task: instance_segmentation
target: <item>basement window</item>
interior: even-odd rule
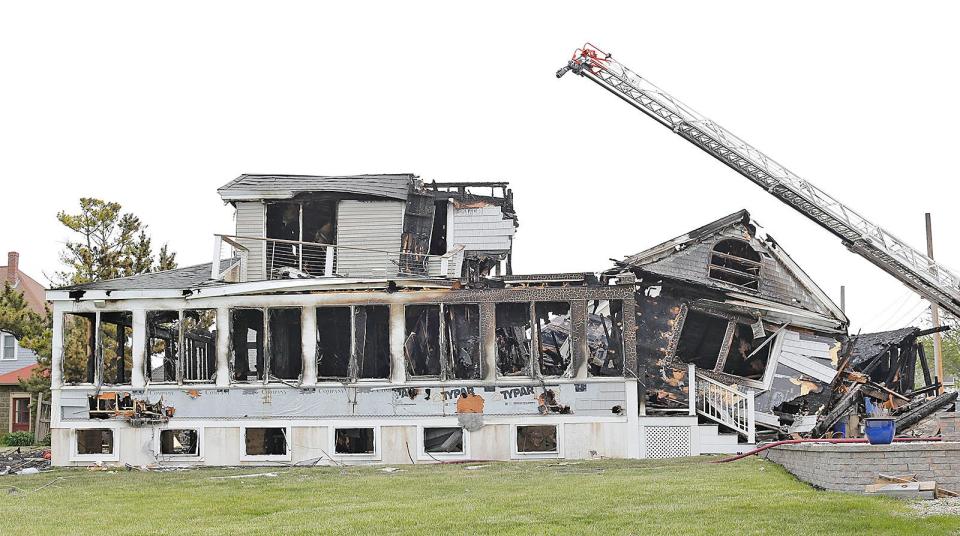
[[[763,379],[767,366],[773,341],[763,344],[773,335],[755,338],[751,326],[737,323],[734,331],[733,338],[723,368],[723,372],[751,379],[759,380]]]
[[[160,452],[163,455],[178,456],[199,456],[199,434],[197,430],[193,429],[171,429],[160,431]]]
[[[231,315],[232,378],[236,382],[250,382],[264,379],[264,311],[259,309],[232,309]]]
[[[272,308],[268,310],[269,322],[269,377],[285,380],[298,380],[302,369],[301,308]]]
[[[570,366],[572,353],[571,346],[569,339],[571,323],[570,316],[570,304],[566,302],[537,302],[534,307],[537,324],[538,336],[538,364],[541,375],[556,377],[561,376],[567,372]]]
[[[459,427],[435,427],[433,428],[423,428],[423,444],[424,452],[430,454],[464,454],[464,437],[463,428]]]
[[[125,311],[100,313],[100,342],[103,367],[102,384],[127,384],[131,383],[132,361],[132,342],[133,336],[132,313]]]
[[[745,241],[734,239],[727,239],[717,243],[711,252],[708,271],[708,277],[751,290],[758,290],[761,261],[760,254],[756,251]]]
[[[114,448],[114,442],[113,431],[110,429],[75,429],[77,453],[79,455],[96,455],[113,454]]]
[[[441,373],[440,332],[440,305],[411,305],[405,307],[406,333],[403,350],[408,374],[413,377],[439,377]]]
[[[63,349],[62,370],[64,382],[69,384],[94,383],[96,367],[96,332],[95,327],[96,317],[95,313],[66,313],[63,318],[62,341]]]
[[[557,426],[549,425],[518,425],[516,428],[516,443],[517,453],[522,454],[555,454],[559,452],[558,447],[558,433]]]
[[[588,363],[588,376],[623,376],[624,357],[622,300],[590,300],[587,304],[588,321],[587,325]]]
[[[495,310],[496,324],[497,364],[499,374],[506,376],[520,376],[529,374],[529,360],[531,348],[531,333],[530,302],[520,303],[498,303]]]
[[[215,379],[217,366],[217,314],[215,309],[183,310],[182,328],[183,332],[183,381],[211,381]]]
[[[316,309],[317,319],[317,357],[318,374],[319,378],[344,379],[350,377],[351,321],[351,311],[349,307],[320,307]]]
[[[245,452],[247,456],[286,456],[288,453],[288,444],[286,436],[286,428],[245,428]]]
[[[451,374],[454,379],[466,380],[481,379],[479,305],[444,305],[445,341],[448,347],[448,354],[452,360]]]
[[[335,431],[335,453],[340,454],[375,454],[375,434],[373,428],[337,428]]]
[[[712,316],[697,311],[689,310],[682,328],[676,350],[676,357],[686,363],[692,363],[698,367],[711,370],[716,366],[721,348],[724,342],[728,323],[727,319]]]
[[[354,352],[357,362],[356,368],[359,379],[387,379],[390,374],[389,319],[389,306],[354,306],[354,331],[355,339]]]
[[[146,376],[151,383],[168,382],[176,382],[180,328],[180,311],[169,311],[147,311],[146,316],[147,340],[147,359],[145,360]]]

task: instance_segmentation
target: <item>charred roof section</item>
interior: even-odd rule
[[[408,173],[400,174],[378,174],[343,176],[322,176],[302,175],[244,174],[218,189],[221,198],[226,202],[257,200],[276,200],[291,199],[300,194],[319,192],[335,192],[402,200],[407,200],[409,190],[418,180],[416,175]]]

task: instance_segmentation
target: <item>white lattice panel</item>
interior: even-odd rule
[[[646,458],[671,458],[687,456],[691,456],[691,436],[690,427],[680,426],[645,426],[646,442]]]

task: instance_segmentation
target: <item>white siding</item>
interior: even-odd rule
[[[337,228],[337,245],[378,250],[381,251],[366,251],[338,247],[337,274],[344,276],[382,276],[396,275],[403,227],[403,201],[366,201],[344,200],[338,203]]]
[[[515,229],[513,220],[504,218],[500,207],[493,205],[477,208],[468,208],[456,209],[450,204],[448,211],[448,226],[447,243],[449,249],[457,244],[463,245],[467,251],[502,251],[509,250]]]
[[[803,340],[798,332],[786,330],[783,335],[783,343],[778,357],[779,363],[799,372],[827,383],[831,383],[836,374],[836,370],[824,363],[830,363],[831,357],[831,350],[836,343],[828,339],[818,340]]]
[[[265,205],[259,201],[237,202],[236,207],[236,234],[240,236],[265,237]],[[239,240],[239,242],[249,249],[248,257],[247,276],[250,281],[265,280],[265,258],[264,247],[265,243],[261,240]]]

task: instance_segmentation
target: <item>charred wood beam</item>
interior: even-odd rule
[[[924,348],[922,344],[917,347],[918,353],[918,357],[921,367],[924,379],[925,386],[929,387],[934,384],[931,374],[928,361],[927,361]]]
[[[927,417],[956,401],[959,393],[954,392],[950,393],[945,393],[937,397],[909,412],[898,417],[895,422],[895,428],[898,433],[908,430]]]
[[[810,436],[818,438],[823,436],[826,430],[833,426],[847,411],[851,407],[859,401],[859,396],[863,388],[864,384],[856,384],[851,388],[815,426],[811,431]]]
[[[935,333],[949,331],[951,328],[951,326],[940,326],[938,327],[934,327],[919,331],[913,337],[920,337],[928,335]]]

